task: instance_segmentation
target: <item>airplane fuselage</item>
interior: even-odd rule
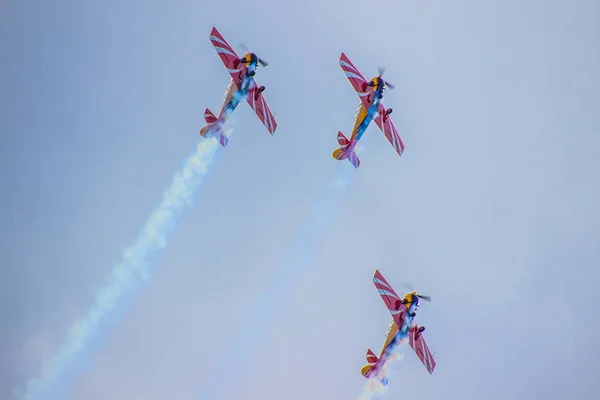
[[[358,142],[362,137],[364,133],[373,119],[377,117],[384,89],[383,85],[378,85],[372,94],[373,100],[368,109],[367,114],[356,129],[352,134],[350,142],[346,149],[349,151],[353,150]]]
[[[242,99],[247,96],[248,92],[254,84],[254,77],[257,64],[257,60],[252,60],[254,61],[248,63],[246,70],[241,82],[240,86],[223,108],[219,119],[226,120],[239,104]]]

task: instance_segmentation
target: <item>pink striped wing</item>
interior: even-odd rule
[[[358,95],[361,101],[364,105],[367,110],[372,102],[368,100],[368,96],[372,92],[372,88],[368,86],[368,81],[364,78],[360,72],[352,63],[344,53],[341,53],[339,61],[341,67],[353,88]]]
[[[374,284],[378,291],[384,303],[390,312],[398,327],[402,327],[405,314],[407,310],[405,306],[402,303],[402,298],[396,293],[378,270],[376,270],[373,280]]]
[[[418,328],[419,327],[415,326],[410,329],[409,340],[409,344],[415,352],[417,356],[426,368],[429,373],[432,374],[435,368],[436,364],[435,360],[422,334],[417,335]]]
[[[384,134],[386,138],[399,155],[400,157],[404,150],[404,145],[394,124],[390,116],[389,115],[387,119],[384,123],[383,119],[386,109],[382,102],[380,103],[379,114],[375,119],[376,124]]]
[[[240,64],[236,69],[235,64],[240,58],[215,27],[213,27],[210,34],[210,39],[218,54],[222,61],[235,83],[239,89],[244,73],[245,64]]]

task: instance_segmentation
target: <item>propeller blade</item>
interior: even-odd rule
[[[407,282],[404,282],[403,285],[412,292],[413,290],[414,292],[414,289],[411,283]]]
[[[383,76],[383,74],[385,71],[385,67],[380,66],[376,67],[378,68],[378,76]]]
[[[259,58],[258,57],[258,62],[262,65],[260,66],[266,67],[268,66],[268,62],[266,60]]]
[[[385,86],[389,88],[391,90],[393,90],[395,87],[396,86],[391,83],[387,81],[383,81],[385,82]]]
[[[250,51],[245,44],[241,43],[238,46],[240,49],[246,53],[250,53]]]
[[[431,297],[429,296],[421,295],[417,294],[417,297],[426,301],[431,302]]]

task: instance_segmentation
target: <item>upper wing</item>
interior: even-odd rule
[[[384,117],[386,110],[384,105],[380,103],[379,111],[379,115],[375,119],[376,124],[383,132],[386,138],[399,155],[400,157],[404,150],[404,145],[392,120],[389,115],[387,119],[384,123]]]
[[[410,329],[409,338],[409,344],[428,371],[431,375],[436,365],[433,355],[429,349],[425,340],[422,334],[418,333],[418,326],[414,326]]]
[[[269,108],[265,99],[262,93],[258,92],[258,85],[254,84],[252,88],[248,92],[247,101],[250,106],[255,112],[257,116],[261,121],[267,129],[269,133],[273,135],[277,127],[277,123],[275,120],[274,116]]]
[[[405,314],[407,310],[405,306],[402,304],[402,300],[392,288],[379,271],[376,269],[373,281],[380,295],[395,321],[398,327],[402,327]]]
[[[367,110],[371,102],[368,97],[372,90],[372,88],[368,86],[368,82],[351,62],[346,55],[342,51],[339,61],[341,67],[356,92]]]
[[[238,68],[235,67],[240,58],[217,30],[214,26],[210,35],[210,39],[218,54],[238,88],[240,87],[243,76],[243,70],[246,66],[240,63]]]

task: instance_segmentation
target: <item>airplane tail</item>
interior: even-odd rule
[[[347,158],[354,167],[358,168],[360,164],[360,161],[354,149],[348,152],[346,149],[351,142],[344,136],[342,132],[338,132],[337,138],[340,148],[336,149],[332,154],[333,158],[338,160],[342,160]]]
[[[200,135],[206,137],[214,137],[218,138],[220,143],[222,147],[226,147],[228,143],[228,137],[224,132],[222,128],[222,124],[216,124],[219,120],[215,117],[213,113],[207,108],[205,111],[204,116],[207,125],[200,130]]]
[[[379,360],[377,356],[373,353],[371,349],[367,349],[366,356],[367,364],[361,368],[361,374],[367,378],[369,378],[371,374],[374,370],[376,367],[377,363]]]

